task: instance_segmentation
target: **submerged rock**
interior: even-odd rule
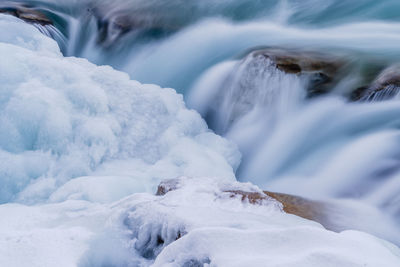
[[[263,117],[263,121],[271,125],[280,118],[296,110],[304,101],[308,97],[313,97],[331,91],[341,78],[345,63],[338,55],[334,57],[313,52],[307,52],[285,49],[269,48],[250,52],[242,59],[235,62],[223,63],[212,68],[198,81],[193,89],[193,95],[189,97],[191,105],[202,113],[213,130],[220,134],[226,134],[233,127],[244,121],[249,124],[256,117]],[[207,90],[213,93],[207,94],[207,100],[200,94],[195,94],[211,86],[213,87]],[[215,83],[215,76],[222,77]],[[240,128],[246,127],[241,124]]]
[[[396,65],[388,68],[382,71],[369,87],[364,87],[360,88],[353,93],[353,99],[356,100],[371,102],[388,100],[394,98],[400,91],[400,65]]]
[[[97,43],[105,47],[111,47],[117,44],[120,39],[126,35],[130,34],[141,35],[149,37],[155,37],[174,32],[181,29],[182,25],[177,24],[173,22],[168,22],[158,19],[156,15],[152,14],[146,14],[146,12],[141,12],[137,10],[133,10],[128,13],[124,10],[116,10],[106,5],[101,5],[99,6],[95,6],[88,9],[97,22],[97,31],[98,29]]]
[[[269,48],[251,52],[256,56],[261,55],[269,59],[276,64],[276,68],[288,74],[306,75],[309,79],[309,84],[307,90],[308,95],[311,96],[317,95],[328,92],[338,80],[340,69],[344,66],[345,62],[341,59],[317,52],[303,51],[286,49],[274,48]]]

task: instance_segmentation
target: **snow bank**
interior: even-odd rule
[[[3,14],[0,18],[0,53],[2,57],[0,64],[0,79],[2,86],[0,97],[0,181],[2,185],[0,192],[0,203],[15,200],[32,203],[45,199],[58,188],[73,178],[84,176],[128,176],[128,179],[118,178],[113,180],[115,191],[121,190],[112,200],[140,191],[152,191],[162,178],[174,178],[182,175],[197,176],[214,176],[234,180],[234,170],[239,162],[240,156],[234,145],[208,131],[206,124],[196,112],[186,108],[181,96],[171,89],[162,89],[154,85],[143,85],[129,79],[128,75],[106,66],[98,67],[83,59],[63,58],[57,48],[55,42],[41,35],[35,28]],[[59,201],[70,198],[86,197],[91,200],[97,200],[93,193],[100,179],[88,179],[82,178],[59,190],[51,199]],[[91,188],[90,198],[82,191],[87,188]],[[100,195],[99,200],[104,201],[104,197]]]
[[[65,202],[35,206],[26,206],[18,204],[0,204],[0,214],[7,215],[7,220],[0,220],[0,266],[77,266],[81,267],[108,266],[207,266],[267,266],[305,266],[310,267],[329,266],[352,267],[359,266],[382,267],[398,267],[400,262],[400,250],[389,243],[364,233],[353,231],[338,233],[328,231],[316,222],[306,220],[283,212],[280,204],[269,197],[256,204],[252,204],[238,196],[233,195],[228,191],[261,192],[256,186],[236,182],[220,181],[213,178],[191,179],[182,177],[175,186],[176,189],[160,196],[145,193],[132,195],[113,204],[102,204],[79,200],[69,200]]]

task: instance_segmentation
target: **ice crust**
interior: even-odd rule
[[[234,145],[209,131],[206,124],[196,112],[186,108],[181,96],[172,89],[163,89],[154,85],[143,85],[130,79],[127,75],[106,66],[96,66],[83,59],[62,57],[54,41],[41,35],[37,29],[10,16],[0,15],[0,203],[0,262],[0,266],[77,266],[81,267],[102,266],[242,266],[345,266],[398,267],[400,263],[400,251],[396,246],[367,234],[354,231],[335,233],[326,230],[317,223],[284,213],[280,204],[272,199],[254,205],[224,192],[228,190],[261,191],[253,185],[235,182],[234,171],[240,162],[240,155]],[[180,178],[178,188],[162,196],[154,196],[156,186],[161,180],[186,176],[192,178]]]

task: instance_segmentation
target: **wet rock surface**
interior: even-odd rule
[[[106,6],[102,6],[100,7],[93,7],[88,9],[89,13],[95,18],[97,22],[98,34],[97,43],[105,47],[111,47],[117,44],[120,39],[127,35],[131,34],[141,36],[156,37],[165,35],[176,31],[180,29],[183,25],[176,24],[158,19],[154,14],[133,10],[129,14],[124,11],[114,11]]]
[[[400,91],[400,65],[394,65],[385,69],[384,69],[372,83],[370,86],[366,86],[358,89],[353,95],[353,99],[355,100],[371,102],[374,101],[380,101],[389,100],[395,97]]]
[[[53,25],[53,23],[45,14],[40,11],[33,9],[35,8],[26,7],[21,5],[9,3],[5,2],[7,3],[0,4],[0,13],[7,14],[17,17],[29,23],[35,24],[36,23],[44,26],[45,25]]]
[[[327,55],[317,52],[312,52],[280,48],[267,48],[252,51],[239,60],[234,62],[221,81],[211,90],[215,92],[215,97],[209,99],[209,103],[207,109],[200,107],[203,116],[211,128],[219,134],[224,135],[244,120],[251,120],[256,116],[264,116],[266,121],[271,125],[282,116],[291,113],[307,99],[332,92],[336,86],[346,74],[345,70],[350,66],[343,56],[338,54]],[[203,86],[196,85],[195,90],[201,90],[208,86],[207,76],[198,83]],[[196,103],[196,99],[191,102]]]
[[[308,95],[311,96],[319,95],[327,92],[337,83],[341,75],[341,70],[346,64],[344,59],[337,56],[331,56],[327,54],[323,54],[316,52],[305,51],[277,48],[269,48],[255,51],[251,53],[256,56],[261,55],[269,59],[276,64],[276,67],[280,70],[288,74],[307,75],[310,80],[307,90]]]

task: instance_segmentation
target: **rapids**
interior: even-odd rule
[[[237,180],[253,182],[263,188],[320,199],[357,200],[382,210],[400,226],[400,106],[396,90],[391,94],[394,98],[386,102],[378,102],[383,96],[371,97],[368,103],[351,102],[348,97],[355,89],[370,84],[382,70],[400,61],[400,2],[396,0],[322,0],[227,0],[219,1],[173,0],[169,1],[155,0],[75,0],[17,0],[0,2],[0,7],[13,7],[23,5],[41,12],[53,20],[53,25],[36,25],[40,31],[56,40],[65,56],[83,57],[98,65],[110,65],[129,74],[131,78],[143,83],[152,83],[165,87],[171,87],[183,94],[188,106],[197,110],[215,132],[235,142],[244,156],[236,174]],[[250,58],[249,52],[267,47],[316,51],[345,61],[344,74],[328,93],[318,97],[307,97],[308,77],[284,72],[277,69],[274,63],[264,58]]]

